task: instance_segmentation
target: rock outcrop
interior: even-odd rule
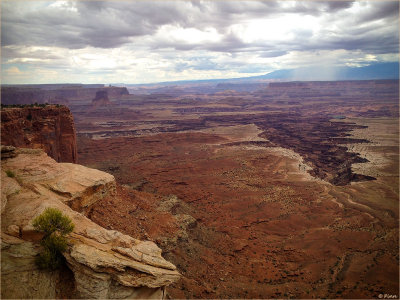
[[[97,91],[96,94],[95,98],[92,101],[92,106],[104,106],[111,105],[111,103],[109,99],[107,90],[99,90],[101,91]]]
[[[75,129],[72,115],[68,107],[62,106],[49,105],[44,107],[3,108],[1,111],[1,145],[11,145],[17,147],[24,147],[29,148],[42,149],[50,156],[58,162],[68,162],[77,163],[77,150]]]
[[[114,230],[107,230],[94,223],[82,214],[94,203],[104,197],[115,196],[115,180],[113,176],[104,172],[69,163],[58,163],[49,157],[40,149],[26,149],[18,148],[12,151],[8,148],[7,153],[14,152],[14,157],[10,156],[2,159],[1,181],[2,185],[1,226],[2,232],[1,249],[1,298],[54,298],[58,297],[83,298],[164,298],[165,287],[180,277],[174,265],[165,260],[161,255],[161,250],[152,242],[139,240]],[[48,207],[57,208],[70,217],[75,225],[74,231],[68,235],[68,250],[63,254],[67,263],[65,270],[53,271],[44,271],[37,268],[34,261],[40,250],[39,242],[41,235],[32,228],[32,220]]]

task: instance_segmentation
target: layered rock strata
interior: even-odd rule
[[[54,298],[58,297],[87,298],[164,298],[165,287],[180,277],[174,265],[165,260],[161,255],[161,250],[152,242],[138,240],[114,230],[107,230],[89,220],[82,213],[92,204],[107,196],[115,196],[115,181],[113,176],[104,172],[69,163],[57,163],[39,149],[24,149],[18,148],[13,151],[15,156],[8,155],[2,159],[1,180],[2,184],[1,227],[2,231],[1,238],[1,298]],[[67,268],[54,272],[39,270],[33,261],[40,251],[39,241],[42,236],[32,228],[32,220],[48,207],[57,208],[70,217],[75,225],[74,231],[68,236],[68,250],[63,254],[66,260]],[[9,147],[5,153],[10,154]]]
[[[50,156],[59,162],[68,162],[77,163],[77,150],[75,129],[72,115],[69,109],[64,106],[59,106],[49,105],[44,107],[5,108],[1,109],[1,144],[29,148],[42,149]]]

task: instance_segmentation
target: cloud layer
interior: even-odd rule
[[[1,6],[2,83],[74,82],[117,82],[136,83],[172,80],[234,77],[267,73],[277,69],[319,65],[343,65],[360,66],[376,62],[397,60],[399,37],[398,27],[399,9],[397,1],[219,1],[102,1],[56,1],[48,2],[3,0]]]

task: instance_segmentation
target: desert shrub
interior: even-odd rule
[[[33,220],[33,225],[36,230],[45,233],[41,243],[43,250],[36,259],[36,262],[39,268],[55,270],[60,267],[64,260],[62,253],[67,250],[67,242],[66,235],[73,231],[74,225],[69,217],[63,215],[60,210],[53,208],[47,208],[44,212]]]
[[[7,176],[11,178],[14,178],[15,177],[15,173],[14,172],[10,170],[7,170],[5,171]]]
[[[47,238],[45,238],[40,242],[43,247],[43,251],[39,255],[36,260],[38,267],[44,269],[51,269],[53,270],[58,268],[63,264],[64,259],[61,253],[67,250],[67,241],[65,237],[57,234],[58,233],[53,233]]]

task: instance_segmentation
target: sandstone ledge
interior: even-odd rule
[[[164,287],[176,281],[180,276],[174,265],[162,258],[160,249],[152,242],[138,240],[114,230],[107,230],[94,223],[80,213],[107,195],[115,195],[115,181],[112,175],[96,170],[69,163],[57,163],[40,150],[17,149],[15,151],[16,156],[2,160],[2,216],[2,298],[53,298],[58,295],[57,284],[63,277],[56,272],[46,272],[37,269],[33,261],[40,248],[38,242],[41,237],[33,228],[31,224],[33,219],[48,207],[53,207],[61,210],[73,220],[76,229],[68,236],[69,250],[64,254],[69,268],[73,273],[75,290],[73,296],[85,298],[162,298],[164,294]],[[7,175],[5,171],[11,171],[14,176]]]

